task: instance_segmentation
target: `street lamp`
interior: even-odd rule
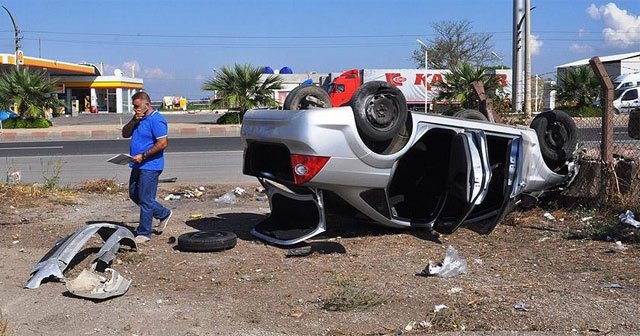
[[[15,21],[12,15],[8,9],[4,6],[1,7],[8,13],[8,14],[12,22],[14,29],[15,47],[16,67],[18,68],[19,66],[18,55],[20,52],[20,39],[19,35],[20,31],[17,26]]]
[[[428,110],[428,95],[427,97],[428,90],[427,79],[428,59],[428,48],[426,44],[419,39],[416,39],[416,43],[417,41],[424,49],[425,56],[424,61],[425,65],[424,66],[424,79],[425,95],[425,99],[424,97],[425,103],[424,108],[425,114]]]
[[[498,59],[501,63],[501,70],[504,69],[504,63],[503,58],[499,56],[496,52],[492,51],[490,51],[491,54]]]

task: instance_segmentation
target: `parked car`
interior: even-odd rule
[[[257,178],[267,191],[271,209],[271,215],[253,229],[253,235],[270,243],[281,245],[295,244],[325,231],[327,225],[326,212],[332,210],[329,200],[342,199],[378,224],[396,228],[420,228],[448,234],[463,226],[483,234],[490,233],[505,215],[523,198],[534,199],[550,191],[567,185],[578,172],[573,157],[576,146],[576,127],[570,116],[560,110],[541,113],[532,121],[532,128],[505,125],[476,120],[420,113],[408,113],[403,95],[397,88],[385,82],[371,82],[363,84],[354,95],[348,107],[310,108],[331,105],[324,91],[303,86],[296,88],[282,110],[252,110],[245,114],[241,131],[244,148],[243,173]],[[478,111],[461,115],[478,115]],[[301,107],[312,109],[297,110]]]

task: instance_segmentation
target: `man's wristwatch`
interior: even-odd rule
[[[142,154],[142,159],[145,160],[147,159],[147,154],[148,153],[144,152]]]

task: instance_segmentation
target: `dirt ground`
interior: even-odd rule
[[[0,307],[10,335],[367,335],[419,334],[448,331],[474,331],[487,333],[536,331],[542,334],[640,334],[640,291],[639,250],[636,244],[624,244],[621,250],[613,242],[569,238],[586,224],[579,215],[555,210],[555,220],[545,219],[543,209],[515,212],[502,222],[492,234],[485,237],[463,229],[449,236],[437,236],[424,231],[386,230],[354,218],[335,216],[330,218],[328,232],[310,242],[313,254],[302,257],[287,257],[287,249],[266,245],[251,236],[250,229],[269,212],[268,202],[256,200],[255,184],[241,185],[246,191],[235,204],[218,204],[214,199],[239,185],[206,185],[204,196],[163,202],[175,212],[166,231],[136,252],[120,251],[112,266],[134,282],[125,296],[99,302],[74,297],[68,294],[63,283],[54,281],[43,283],[39,289],[23,289],[31,267],[60,239],[86,223],[108,221],[132,227],[137,225],[137,208],[123,192],[109,193],[75,192],[47,199],[34,196],[32,204],[0,204]],[[175,237],[188,231],[213,229],[233,231],[238,237],[237,247],[213,253],[186,253],[175,250]],[[442,260],[448,245],[453,246],[467,263],[467,273],[449,278],[417,276],[429,262]],[[160,199],[169,193],[197,187],[162,183]],[[69,275],[76,274],[82,263],[68,271]],[[444,309],[434,312],[436,305],[447,305]]]

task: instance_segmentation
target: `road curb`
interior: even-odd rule
[[[31,141],[64,140],[105,140],[122,139],[121,131],[118,125],[101,125],[96,128],[84,126],[63,126],[58,128],[54,127],[47,129],[18,129],[4,130],[0,131],[0,141],[10,142]],[[236,137],[240,135],[240,125],[187,125],[173,126],[169,125],[169,138],[192,137],[205,137],[209,136],[222,137]]]

